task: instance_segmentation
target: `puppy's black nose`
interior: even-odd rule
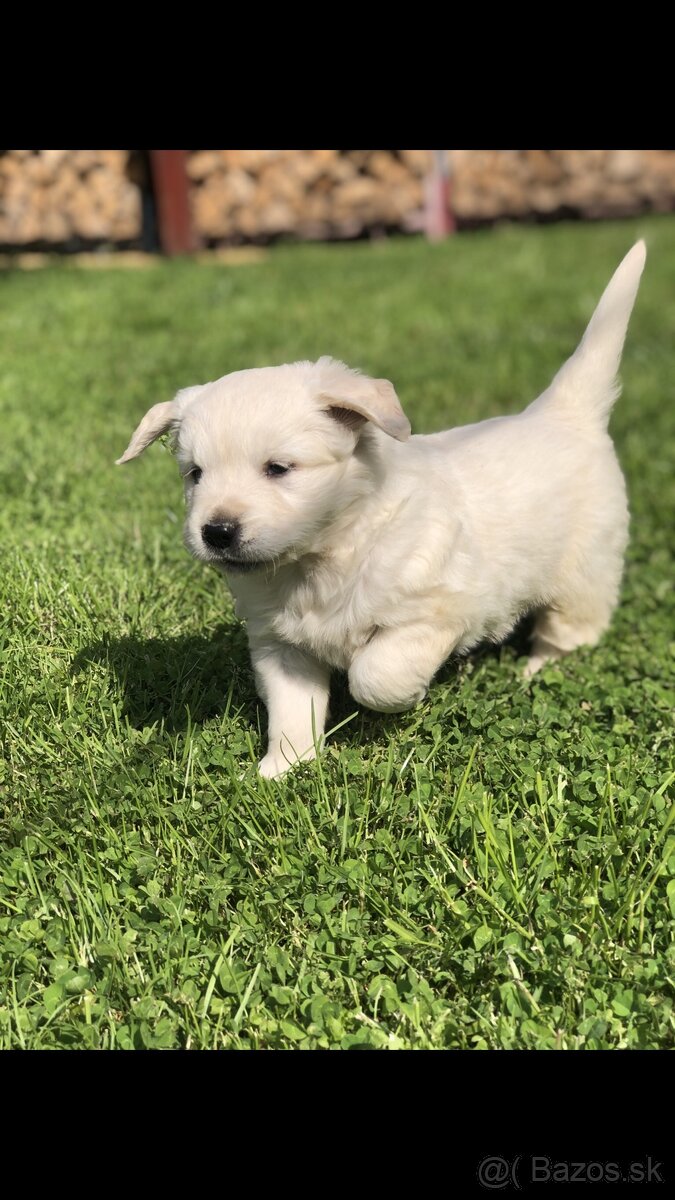
[[[204,542],[209,546],[215,549],[224,549],[232,547],[238,539],[240,528],[239,523],[235,520],[225,520],[218,523],[208,523],[202,526],[201,532]]]

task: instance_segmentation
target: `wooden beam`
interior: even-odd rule
[[[169,256],[192,253],[197,247],[198,243],[192,224],[189,200],[189,182],[186,170],[186,150],[149,150],[159,241],[162,252]]]
[[[451,170],[447,150],[434,150],[432,154],[432,167],[425,181],[425,227],[427,238],[433,241],[442,240],[454,231],[456,227],[451,201]]]

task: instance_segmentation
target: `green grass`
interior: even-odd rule
[[[672,1047],[675,898],[673,532],[675,525],[673,382],[675,378],[675,220],[654,217],[633,223],[515,228],[463,235],[435,248],[413,239],[374,244],[280,247],[259,264],[235,267],[175,263],[133,272],[82,272],[66,267],[0,276],[2,741],[0,876],[0,1045],[7,1047],[467,1047]],[[221,579],[189,558],[181,545],[182,495],[175,463],[160,444],[125,470],[113,467],[141,413],[179,388],[244,367],[330,354],[394,380],[416,431],[423,432],[517,410],[538,393],[576,344],[593,307],[623,253],[644,232],[651,250],[624,356],[624,390],[612,426],[630,489],[634,525],[621,606],[603,642],[524,682],[522,637],[444,668],[425,703],[408,715],[383,718],[356,709],[340,677],[335,681],[334,733],[324,757],[275,784],[257,778],[266,717],[255,695],[245,638]]]

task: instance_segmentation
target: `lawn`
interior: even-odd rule
[[[1,580],[0,1046],[16,1048],[571,1048],[674,1047],[675,899],[673,532],[675,528],[673,380],[675,376],[675,218],[601,224],[516,227],[466,234],[435,247],[414,238],[343,246],[286,246],[249,265],[162,263],[146,269],[85,271],[69,266],[0,274]],[[357,709],[340,677],[335,679],[332,734],[326,754],[276,783],[258,779],[255,764],[264,747],[265,713],[255,694],[244,633],[221,578],[190,559],[181,544],[182,491],[171,453],[159,443],[127,468],[113,466],[144,410],[178,389],[244,367],[330,354],[394,381],[417,433],[518,410],[544,388],[577,339],[621,255],[643,234],[650,252],[624,354],[624,388],[611,424],[632,497],[632,537],[620,608],[600,647],[575,654],[526,682],[523,633],[443,669],[424,704],[409,714],[382,717]]]

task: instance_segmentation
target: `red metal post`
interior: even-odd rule
[[[451,192],[450,167],[447,150],[432,150],[433,160],[432,167],[425,181],[425,229],[427,237],[433,241],[441,240],[455,231],[456,225],[451,205]]]
[[[157,217],[157,222],[160,245],[163,253],[170,256],[190,253],[197,248],[197,241],[192,224],[189,201],[189,182],[186,170],[186,150],[149,150]]]

